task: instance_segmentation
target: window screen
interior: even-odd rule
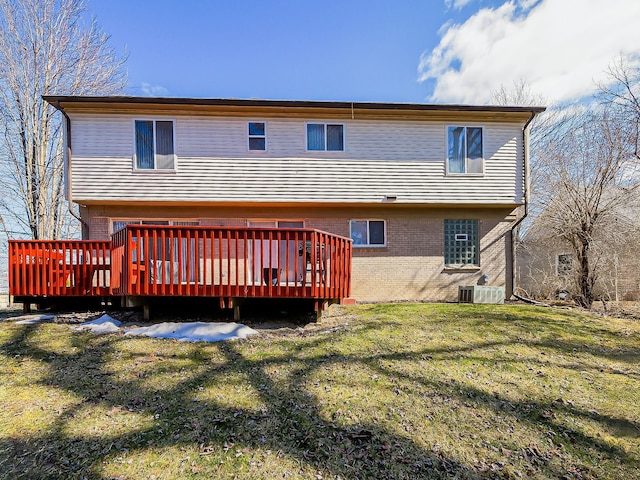
[[[327,125],[327,150],[332,151],[344,151],[344,146],[343,125]]]
[[[156,121],[156,144],[157,148],[156,153],[156,169],[174,169],[174,150],[173,127],[173,121]]]

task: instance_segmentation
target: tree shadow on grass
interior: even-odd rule
[[[276,474],[301,478],[340,478],[344,479],[507,478],[512,475],[502,468],[466,462],[412,436],[384,426],[384,421],[348,421],[328,416],[320,398],[312,394],[308,386],[315,374],[334,365],[344,365],[345,372],[363,366],[385,379],[397,379],[421,386],[420,390],[478,406],[552,436],[552,441],[571,452],[572,460],[555,464],[548,451],[524,450],[516,454],[519,464],[531,463],[544,478],[563,478],[571,461],[583,478],[596,475],[578,458],[586,452],[596,452],[610,461],[634,465],[639,460],[621,447],[566,425],[564,415],[592,421],[621,435],[636,439],[637,425],[623,417],[614,417],[583,410],[568,402],[516,401],[461,381],[405,373],[398,365],[409,363],[426,365],[431,360],[453,360],[461,356],[483,360],[481,352],[521,341],[516,337],[435,348],[409,348],[349,355],[339,353],[334,346],[350,332],[342,331],[298,341],[281,341],[281,352],[263,357],[247,353],[250,343],[194,344],[181,348],[174,342],[144,340],[141,350],[131,347],[130,339],[122,336],[95,337],[89,334],[76,334],[68,340],[69,354],[46,348],[35,337],[42,327],[37,325],[13,326],[13,335],[0,348],[2,354],[36,361],[47,367],[38,384],[72,395],[76,400],[61,409],[50,426],[33,436],[0,437],[0,478],[114,478],[105,469],[105,463],[121,463],[122,478],[140,478],[127,472],[127,462],[151,451],[180,448],[197,449],[201,455],[197,462],[175,477],[216,476],[220,462],[233,465],[240,477],[249,478],[250,463],[259,463],[267,451],[287,461]],[[119,419],[131,414],[143,419],[141,427],[125,429],[116,424],[97,432],[76,428],[84,411],[98,409]],[[249,392],[251,406],[206,394],[209,387],[235,384]],[[581,344],[579,340],[528,339],[531,347],[553,349],[563,353],[572,352]],[[114,372],[110,363],[118,355],[132,372]],[[359,327],[374,336],[383,323],[372,321]],[[486,318],[497,329],[509,325],[503,315]],[[414,395],[417,402],[432,402],[434,397]],[[159,475],[163,470],[140,466],[145,472]],[[149,381],[167,377],[166,385]],[[264,478],[272,478],[263,471],[255,471]],[[149,353],[148,344],[158,346]]]
[[[341,424],[323,417],[316,400],[303,385],[312,371],[327,360],[321,357],[308,360],[297,357],[298,368],[288,370],[284,378],[276,381],[267,371],[275,366],[286,369],[290,359],[287,355],[267,360],[248,360],[236,343],[189,346],[185,360],[198,367],[191,374],[184,365],[172,364],[176,357],[171,351],[173,342],[162,345],[156,361],[162,364],[144,370],[138,378],[125,380],[109,370],[108,358],[121,352],[120,343],[129,340],[123,337],[94,337],[84,334],[72,338],[71,345],[76,352],[64,354],[45,348],[33,338],[41,326],[16,327],[13,336],[0,347],[2,354],[40,362],[48,370],[36,383],[72,395],[76,400],[58,411],[54,422],[37,435],[0,438],[0,478],[111,478],[104,470],[103,462],[133,459],[138,454],[167,447],[191,447],[199,449],[203,455],[215,453],[185,473],[185,478],[203,469],[210,475],[215,475],[215,465],[206,463],[207,459],[234,462],[234,452],[243,452],[236,459],[240,478],[246,465],[241,462],[243,456],[251,456],[258,451],[274,451],[298,465],[298,471],[289,472],[292,476],[352,479],[369,478],[477,478],[477,472],[453,458],[427,450],[409,437],[389,431],[374,423]],[[240,376],[245,379],[260,400],[261,408],[245,408],[199,397],[206,387]],[[93,433],[74,427],[84,411],[98,408],[102,411],[142,415],[146,420],[146,426],[122,432],[121,426],[115,425],[111,430]],[[145,381],[154,375],[183,372],[185,377],[175,385],[165,388],[150,388]],[[210,367],[202,363],[221,355],[223,359]],[[331,338],[314,341],[317,347]],[[148,353],[139,353],[139,361],[146,359]],[[123,463],[123,478],[130,478]],[[135,365],[135,354],[128,359]]]

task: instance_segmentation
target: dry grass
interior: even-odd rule
[[[215,344],[185,344],[172,341],[72,333],[66,324],[19,325],[7,320],[0,331],[0,478],[186,479],[191,478],[319,479],[518,478],[633,479],[640,464],[640,323],[636,320],[607,318],[568,311],[512,306],[432,305],[404,304],[400,305],[364,305],[342,310],[329,327],[269,332],[245,341]]]

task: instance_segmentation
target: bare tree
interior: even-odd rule
[[[564,290],[571,282],[577,303],[590,308],[596,294],[605,296],[609,290],[611,267],[618,259],[617,255],[625,248],[626,234],[637,231],[638,221],[632,218],[638,190],[638,129],[640,125],[640,70],[631,68],[630,64],[621,58],[610,66],[607,86],[600,86],[600,104],[584,104],[552,109],[537,117],[532,125],[531,185],[533,190],[529,221],[526,227],[532,230],[526,234],[524,243],[518,243],[519,257],[526,258],[530,276],[537,277],[528,283],[539,291]],[[535,94],[525,80],[519,80],[509,89],[503,86],[492,94],[492,102],[501,105],[532,105],[544,103],[544,98]],[[556,253],[570,253],[574,260],[572,275],[558,276],[555,266]]]
[[[626,124],[613,114],[610,108],[596,107],[566,110],[546,132],[544,136],[538,137],[536,166],[538,176],[545,180],[537,183],[536,197],[543,211],[537,220],[551,236],[560,240],[569,247],[575,259],[576,300],[582,306],[590,308],[594,298],[594,289],[607,257],[605,253],[622,240],[619,236],[633,227],[631,202],[635,200],[639,185],[637,176],[628,174],[634,169],[633,144],[629,142],[629,131]]]
[[[509,88],[502,84],[499,89],[492,91],[490,103],[495,105],[508,106],[538,106],[545,105],[547,102],[543,95],[538,94],[534,92],[528,82],[523,78],[513,82],[513,86]]]
[[[0,0],[0,131],[3,136],[0,140],[0,194],[0,214],[3,223],[18,231],[29,232],[34,239],[58,238],[68,233],[69,215],[64,197],[62,121],[42,99],[42,95],[55,94],[111,94],[122,91],[126,82],[125,59],[108,46],[109,37],[99,29],[95,21],[84,23],[82,18],[85,8],[83,0]]]
[[[640,158],[639,144],[640,136],[640,58],[630,59],[621,55],[611,63],[607,71],[608,75],[608,81],[599,83],[599,97],[602,102],[617,115],[621,123],[626,124],[628,139],[632,146],[632,152],[636,158]]]

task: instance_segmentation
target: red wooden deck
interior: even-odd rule
[[[312,229],[135,225],[128,225],[112,235],[111,241],[9,241],[9,291],[19,301],[49,297],[93,296],[98,297],[151,297],[158,296],[219,297],[222,302],[236,298],[306,298],[318,301],[338,301],[350,296],[352,244],[351,239]]]

